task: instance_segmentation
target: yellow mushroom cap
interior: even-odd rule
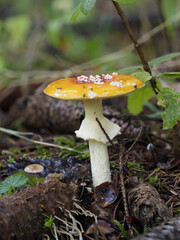
[[[24,170],[25,172],[30,173],[39,173],[43,171],[44,169],[44,167],[42,165],[38,164],[31,164],[27,166],[26,166]]]
[[[129,75],[120,75],[116,73],[110,74],[112,75],[106,74],[92,76],[91,74],[89,77],[83,75],[76,78],[63,78],[49,84],[44,91],[47,95],[57,98],[67,100],[79,100],[109,98],[124,95],[144,86],[144,83],[139,79],[133,76]]]

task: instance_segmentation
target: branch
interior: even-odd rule
[[[114,5],[118,13],[118,14],[121,18],[132,41],[137,52],[138,53],[142,63],[143,67],[143,69],[149,73],[152,77],[150,81],[152,87],[155,94],[157,94],[159,90],[156,85],[156,81],[152,74],[150,67],[147,60],[146,59],[142,50],[141,46],[135,37],[133,32],[125,15],[123,11],[118,3],[112,0],[112,2]]]

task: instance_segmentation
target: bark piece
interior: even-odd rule
[[[57,215],[61,218],[64,214],[62,210],[59,208],[68,210],[73,209],[73,199],[77,194],[77,187],[74,183],[68,184],[62,183],[56,178],[48,178],[43,183],[36,187],[28,187],[25,189],[15,193],[9,196],[5,196],[0,199],[0,240],[33,240],[37,240],[42,239],[42,233],[46,232],[46,228],[43,228],[45,218],[42,214],[51,215]]]
[[[168,208],[160,197],[159,193],[158,192],[152,185],[145,183],[141,183],[136,187],[129,191],[128,196],[128,200],[131,213],[131,215],[135,216],[143,225],[146,225],[151,227],[166,221],[168,220],[170,215],[169,212]]]

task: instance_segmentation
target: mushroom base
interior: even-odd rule
[[[95,187],[106,181],[110,182],[111,181],[111,177],[109,163],[108,153],[106,144],[99,142],[95,140],[89,140],[89,146],[91,162],[91,169],[92,173],[93,185]]]

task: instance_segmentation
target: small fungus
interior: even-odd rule
[[[38,164],[31,164],[27,166],[26,166],[24,170],[26,173],[34,174],[36,181],[37,185],[39,185],[38,176],[37,178],[37,173],[41,173],[44,169],[44,167],[42,165]]]
[[[44,167],[42,165],[38,164],[31,164],[27,166],[26,166],[24,170],[25,172],[30,173],[39,173],[43,171],[44,169]]]
[[[90,75],[89,77],[84,75],[79,76],[76,78],[66,78],[55,81],[48,85],[44,91],[48,95],[57,98],[67,100],[83,100],[85,111],[85,119],[83,120],[79,130],[75,131],[76,136],[89,141],[90,156],[91,162],[91,167],[93,182],[93,186],[95,187],[105,182],[110,182],[111,180],[108,152],[107,149],[107,143],[110,139],[112,140],[116,135],[120,134],[120,127],[109,120],[103,116],[102,103],[102,99],[110,98],[120,96],[131,92],[135,90],[144,86],[144,83],[139,79],[133,76],[127,75],[120,75],[116,73],[112,73],[111,75],[107,74],[97,75],[94,76]],[[103,132],[102,127],[106,133]],[[134,87],[136,84],[136,88]]]

